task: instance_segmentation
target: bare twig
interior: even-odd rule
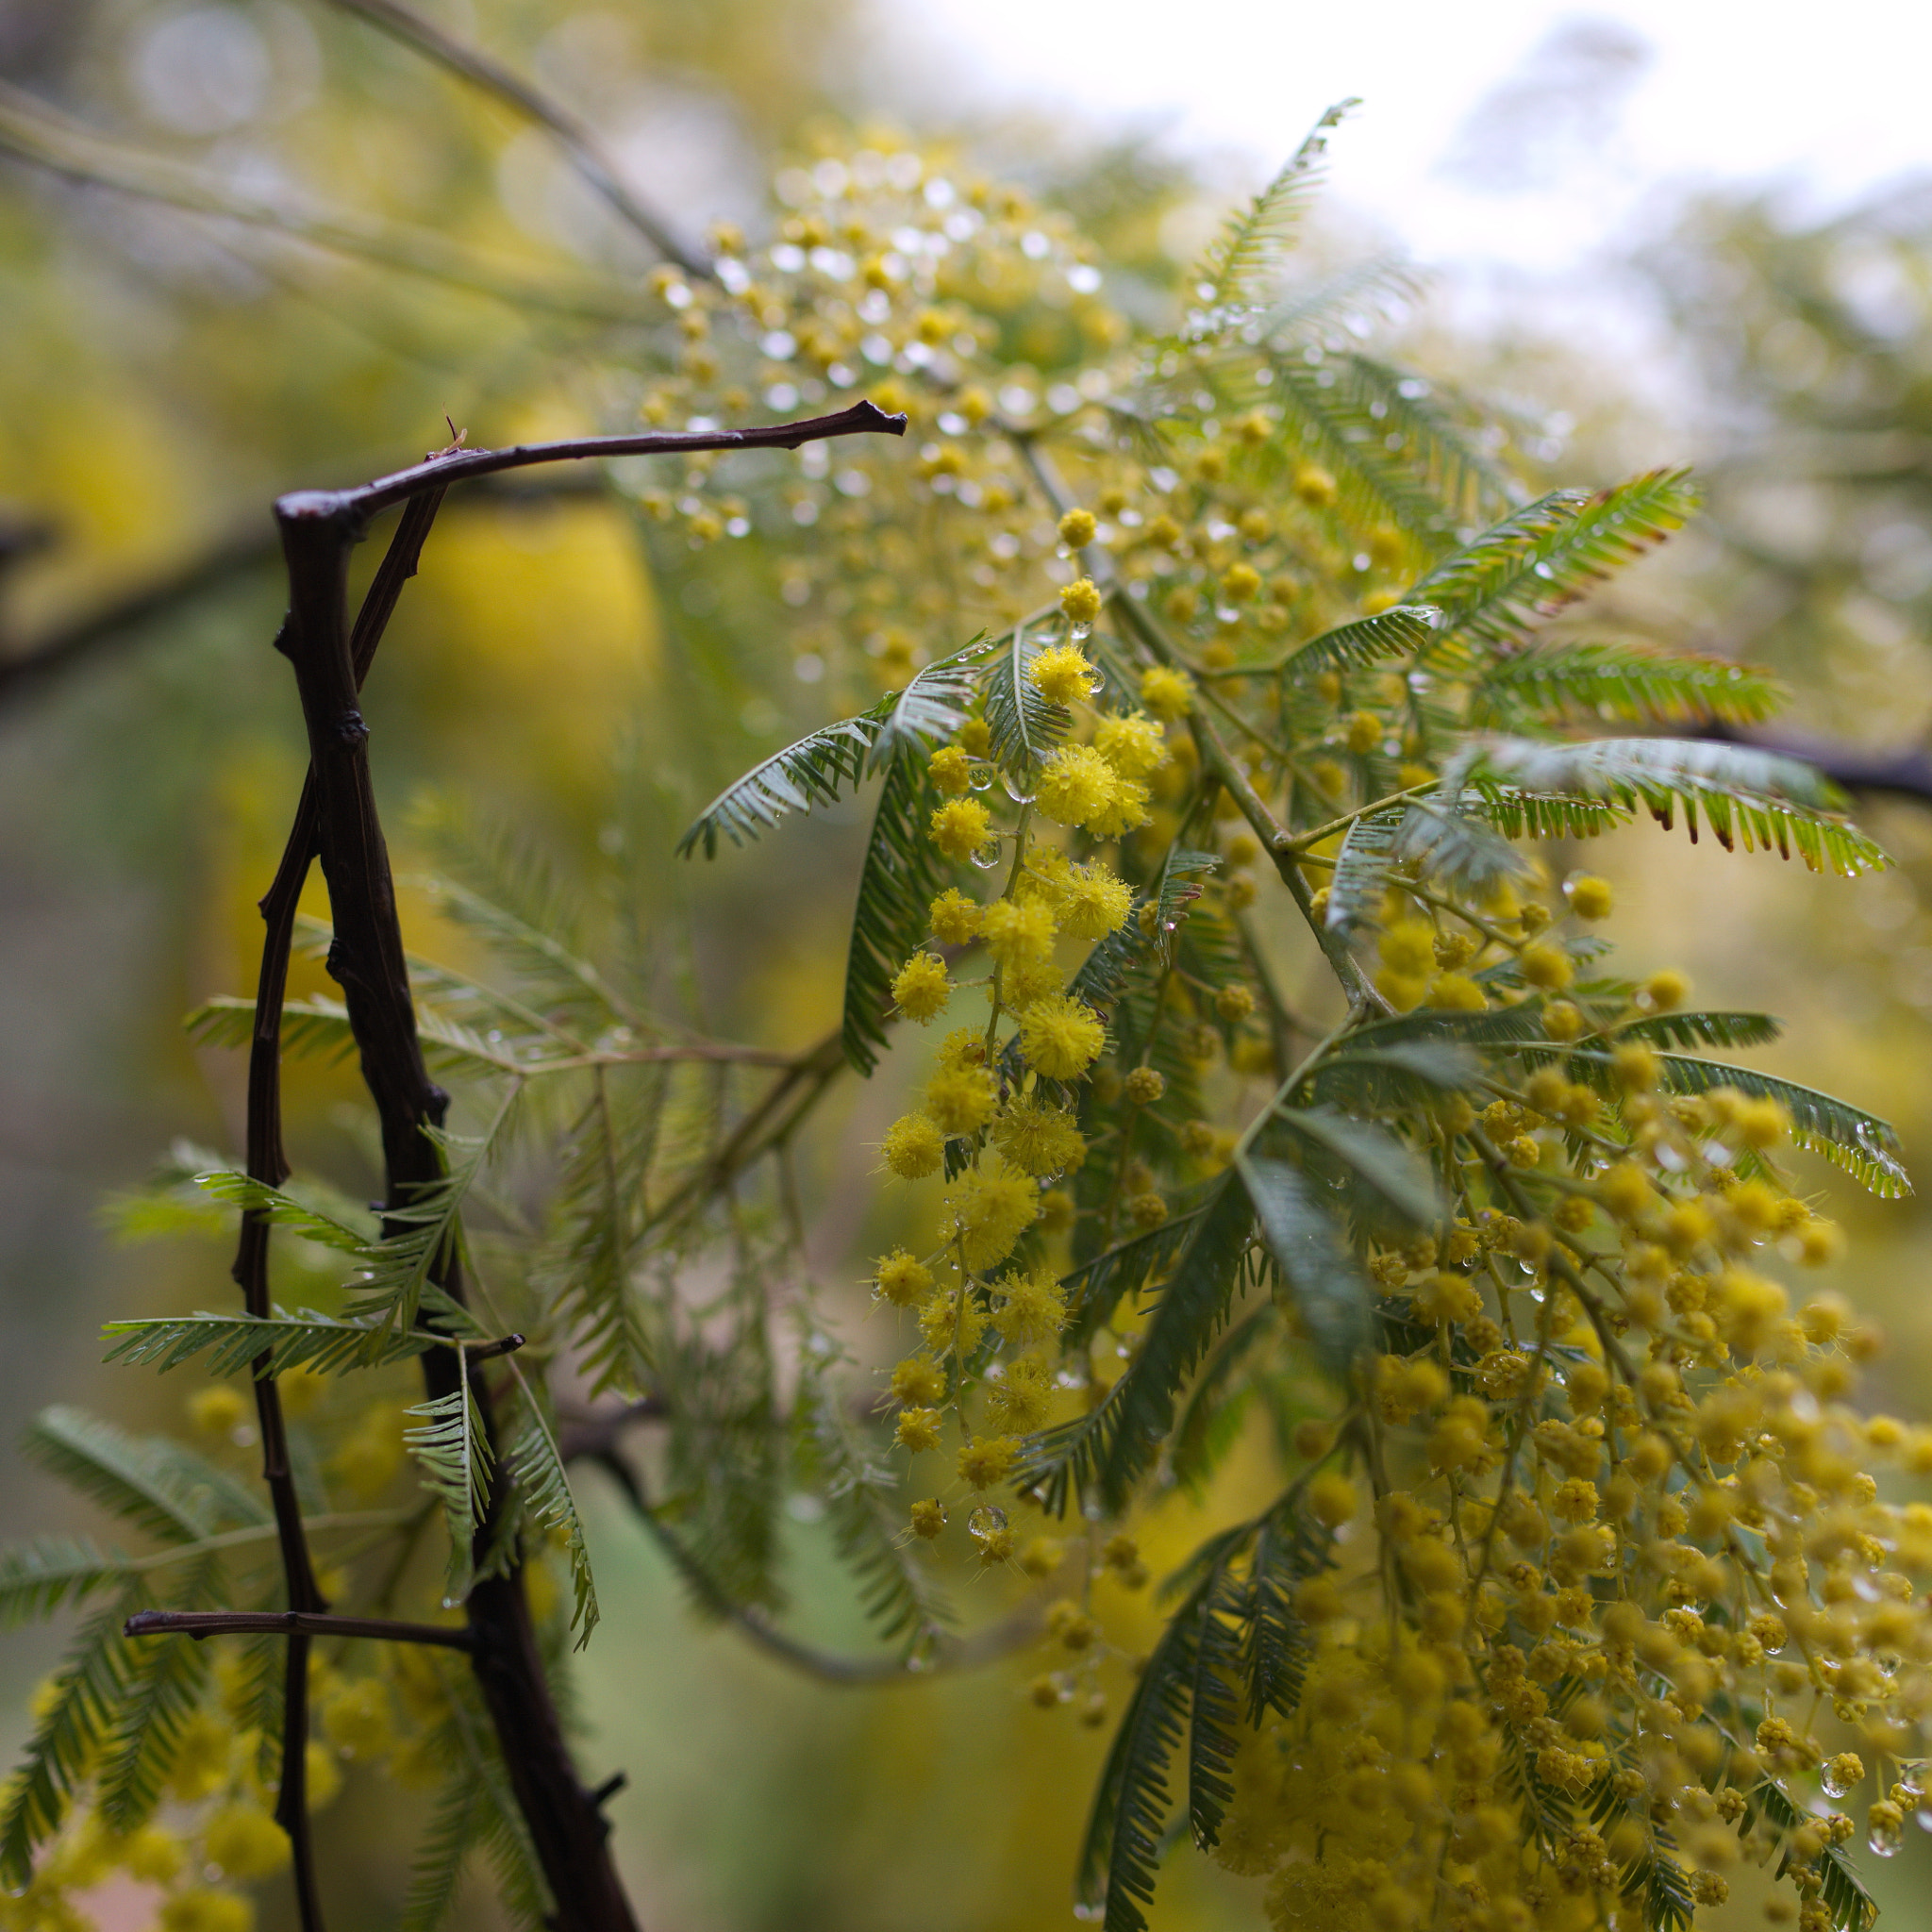
[[[124,1634],[129,1638],[183,1633],[197,1641],[226,1634],[285,1634],[311,1637],[360,1638],[441,1646],[467,1651],[474,1647],[470,1632],[461,1626],[435,1625],[384,1619],[299,1612],[187,1612],[151,1610],[135,1613],[124,1624]]]

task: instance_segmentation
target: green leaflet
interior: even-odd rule
[[[73,1407],[58,1406],[42,1411],[23,1433],[21,1449],[33,1461],[118,1518],[168,1543],[189,1543],[224,1530],[267,1522],[268,1512],[257,1494],[187,1447],[166,1437],[137,1437]]]
[[[1313,189],[1319,184],[1327,134],[1359,103],[1351,98],[1329,108],[1281,170],[1244,209],[1230,217],[1188,277],[1189,297],[1204,306],[1191,316],[1188,333],[1196,339],[1225,326],[1229,318],[1216,312],[1225,308],[1243,309],[1264,296],[1277,276],[1289,244]]]
[[[200,1703],[210,1675],[210,1659],[204,1645],[180,1636],[145,1637],[132,1642],[133,1666],[125,1694],[114,1713],[113,1730],[97,1774],[97,1804],[104,1822],[114,1831],[128,1831],[151,1817],[176,1759],[183,1726]],[[198,1611],[221,1607],[225,1573],[219,1558],[209,1555],[183,1572],[171,1596],[171,1607]]]
[[[289,1194],[237,1170],[221,1169],[194,1175],[194,1185],[224,1205],[262,1215],[272,1225],[282,1227],[302,1238],[366,1260],[375,1245],[370,1237],[346,1224],[312,1208]]]
[[[947,881],[948,869],[927,835],[930,813],[941,798],[929,780],[924,754],[915,750],[899,753],[888,766],[861,870],[850,936],[841,1025],[846,1062],[863,1076],[873,1072],[885,1046],[893,978],[930,931],[929,906]]]
[[[1358,1049],[1359,1033],[1348,1037],[1339,1049],[1324,1057],[1306,1075],[1303,1083],[1314,1102],[1356,1114],[1383,1113],[1426,1106],[1449,1092],[1468,1091],[1483,1076],[1483,1059],[1464,1045],[1439,1040],[1402,1040]]]
[[[439,1932],[453,1909],[469,1856],[481,1840],[491,1800],[483,1779],[459,1773],[439,1795],[429,1825],[416,1850],[399,1924],[399,1932]]]
[[[90,1539],[47,1534],[0,1551],[0,1627],[46,1619],[66,1603],[80,1604],[107,1584],[122,1580],[128,1573],[125,1559],[116,1552],[104,1552]]]
[[[1349,934],[1376,922],[1394,857],[1395,841],[1408,810],[1405,805],[1370,812],[1353,821],[1343,838],[1331,875],[1324,922],[1330,931]]]
[[[1112,1411],[1110,1436],[1098,1456],[1095,1479],[1104,1508],[1111,1515],[1121,1513],[1138,1478],[1151,1466],[1170,1428],[1181,1386],[1225,1319],[1253,1232],[1254,1210],[1239,1175],[1231,1169],[1213,1184],[1178,1254],[1142,1333],[1142,1342],[1110,1393],[1107,1407]]]
[[[1368,617],[1353,620],[1321,634],[1292,651],[1282,663],[1285,675],[1302,679],[1328,670],[1349,675],[1394,658],[1411,656],[1433,637],[1440,614],[1429,606],[1404,604]]]
[[[1047,699],[1036,687],[1029,674],[1041,648],[1023,623],[986,670],[983,709],[993,758],[1015,778],[1029,784],[1047,757],[1061,742],[1072,724],[1072,712]]]
[[[1328,1198],[1356,1217],[1418,1229],[1436,1225],[1445,1212],[1429,1172],[1408,1147],[1381,1127],[1324,1108],[1304,1109],[1276,1106],[1271,1123],[1297,1141],[1313,1178],[1343,1185]]]
[[[1690,837],[1697,839],[1699,808],[1713,835],[1725,847],[1774,849],[1788,858],[1794,849],[1812,871],[1831,868],[1850,876],[1890,864],[1886,853],[1838,813],[1843,798],[1827,780],[1799,760],[1754,747],[1672,739],[1606,739],[1569,745],[1522,739],[1494,738],[1476,741],[1443,776],[1445,795],[1473,783],[1507,810],[1515,792],[1550,800],[1574,799],[1631,812],[1643,808],[1669,830],[1681,808]]]
[[[1488,642],[1513,643],[1525,635],[1532,625],[1579,598],[1606,576],[1684,525],[1697,502],[1686,470],[1659,469],[1597,493],[1562,489],[1513,512],[1415,583],[1409,600],[1441,607],[1450,633],[1466,632]]]
[[[421,1354],[441,1338],[420,1330],[397,1332],[365,1322],[341,1320],[306,1309],[292,1316],[279,1309],[272,1318],[198,1313],[185,1318],[146,1318],[107,1324],[102,1336],[113,1343],[104,1360],[154,1367],[162,1374],[206,1353],[208,1373],[224,1376],[253,1369],[258,1356],[268,1357],[260,1374],[275,1376],[302,1366],[325,1374],[375,1366]]]
[[[1666,1012],[1631,1021],[1618,1027],[1618,1038],[1667,1047],[1714,1046],[1733,1048],[1773,1043],[1782,1036],[1782,1024],[1767,1014],[1741,1011],[1690,1010]]]
[[[1173,1433],[1171,1462],[1176,1481],[1197,1497],[1232,1445],[1254,1388],[1252,1380],[1239,1379],[1250,1355],[1279,1331],[1279,1315],[1272,1306],[1263,1306],[1239,1320],[1215,1348],[1190,1392]]]
[[[1485,666],[1472,692],[1471,723],[1477,725],[1512,729],[1547,724],[1566,715],[1589,720],[1668,723],[1713,719],[1739,724],[1759,723],[1778,710],[1787,696],[1783,685],[1770,674],[1728,659],[1663,651],[1626,641],[1543,642],[1528,652],[1495,658]]]
[[[518,1381],[519,1425],[505,1457],[505,1466],[520,1504],[523,1516],[545,1530],[562,1534],[573,1580],[574,1601],[571,1625],[577,1632],[575,1648],[583,1648],[601,1617],[584,1531],[555,1435],[533,1391]]]
[[[1257,1224],[1319,1363],[1343,1387],[1349,1386],[1357,1361],[1371,1341],[1371,1292],[1333,1220],[1304,1174],[1283,1162],[1245,1154],[1238,1157],[1241,1174],[1254,1207]]]
[[[728,787],[699,814],[678,842],[677,856],[689,857],[701,847],[707,858],[715,857],[720,834],[741,846],[777,824],[790,811],[808,811],[814,804],[829,804],[886,762],[919,754],[933,741],[957,731],[980,668],[974,660],[985,654],[978,638],[961,651],[920,672],[901,692],[889,693],[857,717],[833,722],[764,760]]]
[[[458,1346],[461,1386],[445,1395],[410,1407],[406,1413],[424,1419],[404,1431],[404,1441],[423,1470],[425,1483],[441,1501],[451,1544],[446,1596],[457,1601],[466,1594],[472,1578],[478,1524],[488,1506],[491,1488],[491,1451]]]
[[[18,1890],[29,1882],[34,1850],[60,1828],[75,1790],[112,1735],[116,1716],[125,1707],[140,1665],[131,1641],[120,1634],[125,1618],[147,1604],[138,1585],[87,1621],[53,1679],[50,1693],[12,1780],[0,1819],[0,1885]]]

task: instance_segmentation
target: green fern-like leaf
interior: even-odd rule
[[[1399,824],[1393,844],[1393,859],[1422,876],[1483,900],[1500,885],[1524,883],[1534,875],[1527,860],[1469,808],[1483,802],[1474,793],[1447,804],[1440,796],[1414,800]]]
[[[583,1526],[554,1433],[534,1393],[520,1387],[519,1424],[505,1458],[505,1466],[518,1497],[524,1516],[541,1529],[562,1536],[573,1580],[574,1600],[572,1621],[579,1650],[587,1642],[601,1615]]]
[[[1190,333],[1198,337],[1225,327],[1227,318],[1217,311],[1244,309],[1264,297],[1277,276],[1291,239],[1320,176],[1328,134],[1357,103],[1350,98],[1328,108],[1286,164],[1244,209],[1230,217],[1189,277],[1190,293],[1204,307],[1191,324]]]
[[[1280,1318],[1272,1307],[1261,1307],[1238,1321],[1216,1346],[1190,1391],[1173,1434],[1171,1461],[1175,1479],[1197,1497],[1233,1445],[1254,1382],[1240,1379],[1251,1355],[1277,1330]]]
[[[1239,1158],[1240,1173],[1254,1206],[1257,1224],[1288,1293],[1288,1300],[1323,1368],[1346,1387],[1372,1334],[1370,1292],[1340,1232],[1305,1174],[1284,1162],[1246,1154]]]
[[[1182,1384],[1224,1323],[1254,1228],[1255,1211],[1239,1175],[1232,1169],[1214,1183],[1175,1257],[1157,1305],[1144,1325],[1142,1342],[1108,1397],[1111,1428],[1094,1472],[1104,1508],[1111,1515],[1124,1510],[1135,1483],[1154,1460],[1171,1426]]]
[[[145,1318],[107,1324],[102,1336],[113,1343],[103,1359],[167,1371],[206,1354],[208,1373],[226,1376],[255,1368],[258,1356],[268,1357],[258,1373],[276,1376],[301,1366],[325,1374],[383,1364],[420,1354],[436,1343],[438,1337],[419,1331],[373,1333],[375,1324],[325,1316],[307,1308],[292,1316],[279,1309],[272,1318],[199,1313],[184,1318]]]
[[[106,1586],[125,1580],[130,1573],[127,1559],[117,1552],[104,1551],[90,1539],[49,1534],[0,1551],[0,1628],[43,1620],[67,1604],[80,1605]]]
[[[1492,786],[1553,800],[1565,797],[1611,806],[1626,813],[1645,808],[1668,830],[1680,809],[1691,840],[1697,839],[1699,809],[1714,837],[1726,848],[1775,850],[1788,858],[1794,849],[1811,870],[1834,869],[1847,875],[1883,868],[1890,862],[1882,850],[1839,813],[1844,799],[1824,776],[1794,758],[1753,747],[1675,739],[1610,739],[1557,745],[1524,739],[1481,740],[1444,774],[1443,795],[1460,796],[1461,780],[1488,792]]]
[[[1329,1566],[1331,1539],[1314,1528],[1291,1496],[1270,1511],[1257,1527],[1242,1611],[1243,1626],[1241,1667],[1248,1722],[1258,1725],[1269,1712],[1289,1716],[1298,1707],[1313,1646],[1308,1632],[1294,1610],[1294,1595],[1299,1584]]]
[[[928,778],[925,758],[916,750],[896,757],[887,770],[861,870],[849,942],[841,1029],[842,1046],[848,1063],[862,1075],[872,1073],[887,1042],[886,1021],[891,1006],[891,981],[929,931],[929,906],[945,882],[947,869],[927,836],[928,820],[940,796]]]
[[[124,1621],[146,1601],[137,1589],[88,1620],[54,1678],[0,1815],[0,1884],[17,1891],[29,1882],[34,1850],[58,1831],[73,1801],[75,1791],[110,1739],[139,1667],[130,1641],[121,1635]]]
[[[399,1924],[399,1932],[440,1932],[453,1911],[467,1861],[481,1839],[491,1801],[482,1780],[459,1774],[439,1794],[430,1823],[416,1851]]]
[[[194,1184],[212,1198],[231,1208],[262,1215],[272,1224],[286,1229],[301,1238],[366,1259],[374,1247],[370,1237],[340,1220],[313,1208],[290,1194],[237,1170],[218,1169],[194,1175]]]
[[[1341,1183],[1341,1192],[1327,1197],[1368,1224],[1385,1224],[1414,1229],[1430,1227],[1442,1220],[1445,1210],[1429,1174],[1410,1149],[1382,1127],[1329,1109],[1276,1107],[1270,1124],[1292,1141],[1309,1174],[1317,1180]]]
[[[30,1459],[110,1513],[168,1544],[190,1543],[222,1531],[267,1522],[267,1513],[258,1495],[189,1448],[165,1437],[137,1437],[75,1407],[61,1406],[43,1410],[25,1430],[20,1446]]]
[[[1788,694],[1778,680],[1767,673],[1728,659],[1664,652],[1630,642],[1574,641],[1540,644],[1536,649],[1491,660],[1473,690],[1470,718],[1474,724],[1512,729],[1571,716],[1607,721],[1672,723],[1706,719],[1742,724],[1760,722],[1779,710]]]
[[[425,1483],[441,1502],[451,1544],[447,1595],[457,1599],[467,1593],[471,1578],[477,1526],[488,1506],[491,1480],[491,1450],[466,1374],[462,1385],[446,1395],[413,1406],[406,1412],[424,1419],[404,1430],[404,1442],[422,1468]]]
[[[1394,807],[1363,815],[1351,824],[1337,853],[1324,922],[1331,931],[1349,935],[1375,922],[1395,859],[1395,842],[1407,814],[1407,807]]]
[[[1043,645],[1021,624],[989,665],[985,678],[984,713],[993,758],[1020,782],[1029,784],[1044,760],[1064,739],[1073,716],[1064,707],[1049,701],[1033,682],[1029,673]]]
[[[1767,1014],[1740,1011],[1688,1010],[1659,1013],[1625,1023],[1618,1028],[1619,1038],[1663,1047],[1687,1048],[1701,1046],[1737,1048],[1774,1043],[1782,1036],[1782,1024]]]
[[[134,1643],[133,1666],[98,1774],[97,1802],[103,1820],[116,1832],[129,1831],[152,1815],[177,1757],[183,1728],[201,1702],[211,1674],[204,1646],[181,1637],[142,1638]],[[224,1573],[218,1557],[208,1557],[183,1571],[172,1597],[172,1607],[190,1611],[218,1607]]]
[[[1395,658],[1411,656],[1430,641],[1439,621],[1439,613],[1425,605],[1404,604],[1367,617],[1349,621],[1315,637],[1293,650],[1284,661],[1284,671],[1292,677],[1304,679],[1324,672],[1354,673]]]
[[[1218,1568],[1209,1573],[1173,1617],[1143,1667],[1104,1767],[1078,1866],[1077,1894],[1089,1913],[1105,1905],[1104,1932],[1145,1932],[1147,1922],[1142,1907],[1152,1901],[1170,1799],[1167,1769],[1186,1732],[1199,1638],[1199,1612],[1221,1576]]]
[[[1400,1041],[1358,1050],[1353,1046],[1324,1056],[1306,1075],[1306,1089],[1312,1100],[1355,1114],[1384,1113],[1427,1106],[1445,1094],[1473,1089],[1483,1074],[1483,1061],[1472,1050],[1449,1041]]]
[[[1217,1571],[1200,1605],[1191,1662],[1188,1768],[1188,1822],[1196,1844],[1206,1847],[1216,1845],[1226,1811],[1236,1793],[1230,1771],[1239,1746],[1240,1703],[1237,1691],[1241,1661],[1241,1625],[1234,1620],[1241,1591],[1224,1571]]]
[[[1613,572],[1684,525],[1695,508],[1696,497],[1686,471],[1662,468],[1594,494],[1574,490],[1557,491],[1515,511],[1416,582],[1408,601],[1436,605],[1445,613],[1447,634],[1460,633],[1492,643],[1516,644],[1532,625],[1574,603]]]

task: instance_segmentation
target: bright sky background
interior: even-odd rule
[[[1378,218],[1420,259],[1558,272],[1637,228],[1681,183],[1777,179],[1823,212],[1932,160],[1932,7],[1920,0],[1610,0],[1570,7],[1533,0],[887,0],[902,42],[941,50],[927,81],[942,98],[1004,99],[1165,126],[1183,147],[1248,157],[1254,177],[1288,152],[1326,104],[1358,94],[1365,106],[1331,143],[1333,193]],[[1449,167],[1474,108],[1539,68],[1544,85],[1518,98],[1565,102],[1512,142],[1515,178],[1487,185]],[[1555,51],[1580,39],[1600,50],[1594,63]],[[1506,108],[1490,120],[1522,129]]]

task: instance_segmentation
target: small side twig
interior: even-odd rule
[[[132,1638],[183,1633],[198,1641],[209,1637],[231,1634],[287,1634],[291,1636],[357,1638],[432,1645],[468,1651],[475,1647],[471,1634],[465,1627],[435,1625],[392,1620],[293,1611],[268,1612],[147,1610],[131,1615],[124,1625],[124,1635]]]

